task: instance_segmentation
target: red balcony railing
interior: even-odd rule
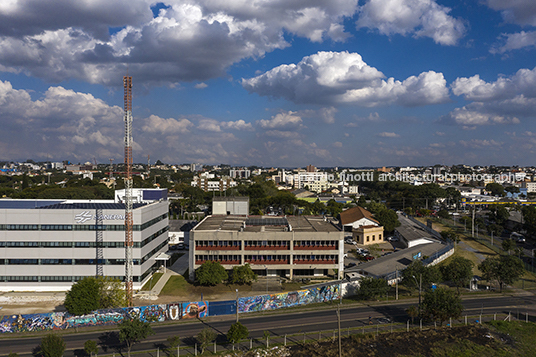
[[[196,250],[201,251],[206,251],[221,250],[225,250],[225,251],[229,250],[233,250],[235,251],[240,250],[240,247],[238,246],[196,246]]]

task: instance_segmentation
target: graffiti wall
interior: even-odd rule
[[[60,312],[41,314],[33,314],[4,316],[0,321],[0,333],[10,333],[49,330],[60,330],[71,328],[94,326],[101,326],[121,323],[126,318],[138,318],[145,322],[161,322],[169,320],[178,320],[184,318],[199,317],[207,317],[209,302],[203,301],[204,302],[178,303],[143,306],[138,307],[98,310],[91,314],[78,316],[72,315],[66,312]]]
[[[142,306],[136,307],[99,310],[87,315],[77,316],[64,312],[40,314],[15,315],[5,316],[0,319],[0,333],[6,333],[27,332],[47,330],[60,330],[71,328],[119,324],[126,318],[138,318],[145,322],[160,322],[172,320],[199,318],[236,313],[236,300],[214,302],[214,314],[209,314],[211,304],[207,301],[192,302]],[[239,298],[238,303],[239,313],[243,313],[286,308],[306,304],[327,302],[341,298],[339,284],[331,285],[292,292]]]
[[[340,297],[339,285],[329,285],[331,286],[326,286],[293,292],[283,293],[268,295],[263,295],[239,298],[239,313],[269,310],[284,308],[300,305],[307,304],[325,302],[337,299]]]

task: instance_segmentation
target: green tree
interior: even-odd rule
[[[94,353],[96,355],[98,352],[98,343],[92,340],[87,340],[84,344],[84,349],[85,353],[91,357]]]
[[[444,219],[448,219],[450,216],[449,211],[445,209],[442,209],[437,212],[437,216]]]
[[[172,357],[177,356],[177,349],[180,343],[180,336],[176,335],[172,336],[167,337],[167,341],[169,345],[166,349],[166,351],[169,357]]]
[[[201,350],[201,354],[203,354],[206,348],[216,339],[217,335],[213,330],[212,328],[207,327],[202,330],[197,334],[196,338],[200,345]]]
[[[233,344],[238,343],[243,339],[247,338],[249,336],[249,332],[246,326],[243,325],[239,322],[235,322],[237,323],[232,324],[227,333],[227,339]]]
[[[118,325],[119,329],[119,340],[124,343],[127,347],[128,357],[130,357],[130,352],[133,345],[148,337],[150,335],[154,334],[149,322],[143,322],[137,318],[133,319],[125,319]]]
[[[68,312],[75,315],[83,315],[88,314],[100,307],[100,303],[99,284],[96,278],[92,277],[87,277],[72,285],[71,289],[66,294],[64,305]]]
[[[257,274],[255,274],[248,263],[244,265],[240,266],[234,266],[230,275],[229,279],[230,283],[235,284],[250,284],[255,281],[257,281]]]
[[[358,201],[357,200],[357,205],[361,207],[365,207],[367,203],[367,202],[364,195],[360,195]]]
[[[454,230],[450,229],[446,229],[440,232],[441,237],[445,240],[449,240],[455,242],[459,242],[459,237],[457,233]]]
[[[101,309],[122,307],[126,306],[126,293],[123,287],[123,283],[119,279],[115,279],[110,277],[102,276],[97,277],[97,281],[99,285],[99,308]]]
[[[495,183],[489,183],[485,186],[485,190],[489,192],[494,196],[501,196],[501,197],[506,195],[504,189],[504,188],[501,184]]]
[[[375,299],[376,297],[384,295],[388,292],[390,288],[385,279],[378,279],[370,277],[366,277],[360,280],[359,290],[357,294],[360,299],[369,300]]]
[[[502,249],[510,254],[510,251],[514,249],[515,249],[516,245],[515,241],[512,239],[504,239],[501,244]]]
[[[527,234],[532,236],[536,236],[536,207],[532,206],[524,206],[521,211],[522,212],[523,220],[523,227]]]
[[[406,309],[406,312],[408,315],[412,320],[412,325],[414,322],[414,318],[419,316],[419,310],[417,306],[413,305]]]
[[[414,289],[418,290],[420,282],[422,276],[422,290],[424,291],[431,287],[432,283],[438,283],[442,281],[441,272],[437,266],[426,266],[420,261],[415,261],[402,271],[402,283],[400,283],[410,289]]]
[[[497,237],[501,236],[502,233],[504,229],[503,228],[503,227],[497,224],[493,223],[494,224],[489,224],[487,227],[488,234],[490,234],[491,236],[492,232],[494,236]]]
[[[392,210],[385,208],[379,212],[374,215],[374,217],[379,221],[380,225],[384,227],[385,232],[393,232],[396,227],[400,226],[401,223],[399,222],[397,214]]]
[[[90,313],[95,310],[99,309],[121,307],[126,305],[126,296],[123,285],[119,279],[115,279],[108,277],[87,277],[72,285],[71,289],[67,292],[64,304],[68,312],[77,315],[81,315]]]
[[[474,264],[471,260],[461,257],[454,257],[447,266],[446,264],[440,268],[442,275],[443,279],[453,282],[457,288],[458,295],[460,287],[468,285],[470,281],[473,276],[473,268]]]
[[[195,270],[195,276],[199,284],[206,286],[215,286],[223,281],[228,279],[228,274],[225,269],[219,262],[213,261],[205,261],[199,268]]]
[[[41,339],[40,351],[43,357],[62,357],[65,350],[66,345],[62,337],[54,333],[50,333]]]
[[[502,293],[503,286],[512,284],[520,278],[525,272],[522,261],[517,257],[508,255],[504,255],[496,258],[486,258],[478,267],[482,273],[485,280],[490,281],[496,280],[499,284],[500,290]]]
[[[463,310],[463,307],[461,299],[455,291],[442,287],[441,287],[425,292],[422,303],[422,308],[423,316],[433,321],[439,321],[440,325],[445,321],[447,321],[450,317],[456,319],[460,317]]]

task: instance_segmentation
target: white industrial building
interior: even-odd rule
[[[125,233],[124,224],[125,208],[123,203],[111,200],[28,200],[0,199],[0,291],[67,291],[73,283],[85,277],[100,275],[123,279],[125,274]],[[133,290],[140,289],[154,269],[162,264],[155,258],[161,253],[167,251],[168,235],[168,211],[167,190],[154,191],[146,194],[136,192],[144,189],[135,189],[135,197],[152,197],[135,203],[133,207]]]

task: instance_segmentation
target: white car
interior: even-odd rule
[[[390,242],[397,242],[399,241],[398,237],[389,237],[386,239]]]

